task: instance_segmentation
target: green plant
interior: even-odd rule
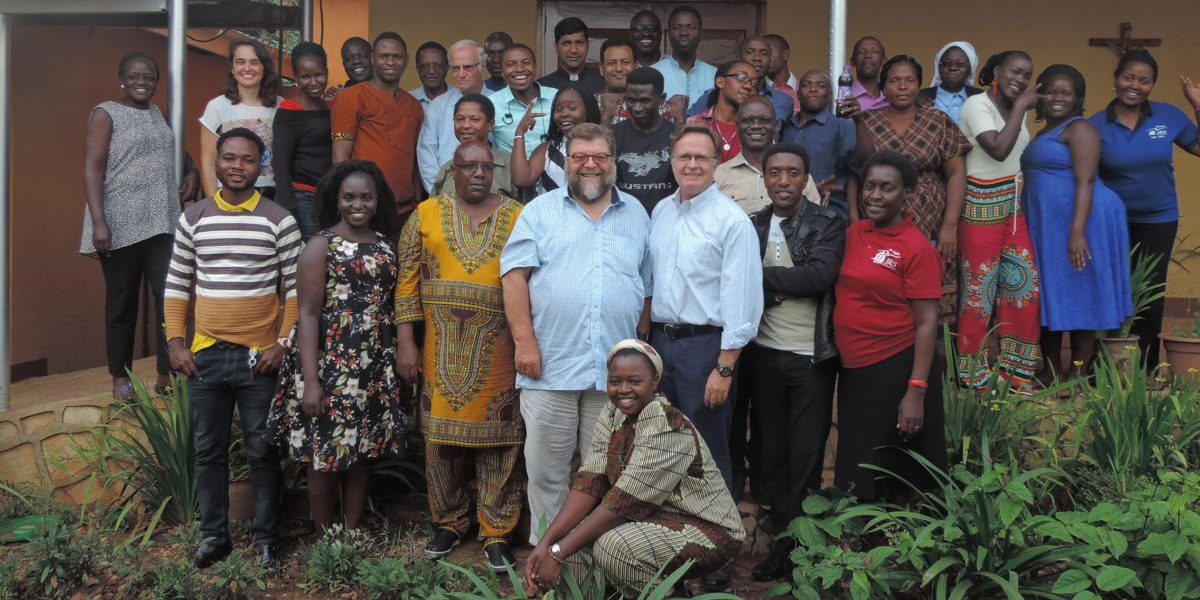
[[[309,584],[323,589],[334,590],[348,587],[352,584],[360,562],[369,556],[371,541],[366,534],[358,530],[349,530],[335,524],[323,534],[321,538],[307,549],[305,556]]]
[[[91,584],[96,569],[95,558],[100,548],[100,539],[93,533],[80,531],[71,526],[49,521],[46,527],[25,546],[25,557],[30,562],[24,588],[46,598],[57,599],[70,598],[80,587]]]
[[[474,586],[473,591],[456,593],[451,596],[463,600],[530,600],[524,590],[524,584],[520,574],[514,569],[507,573],[514,592],[511,596],[503,596],[495,591],[498,587],[494,581],[489,582],[481,577],[470,568],[443,561],[439,565],[465,575]],[[559,588],[546,594],[546,598],[573,600],[586,600],[611,597],[602,579],[593,576],[590,568],[584,577],[577,579],[572,576],[569,569],[562,571],[562,583]],[[689,560],[668,574],[664,574],[667,565],[665,563],[654,578],[641,591],[635,600],[672,600],[675,587],[691,569],[693,561]],[[691,597],[697,600],[742,600],[737,596],[726,593],[707,593]]]
[[[1195,339],[1200,337],[1200,311],[1192,312],[1192,317],[1189,323],[1185,326],[1177,323],[1173,328],[1173,334],[1178,337],[1189,338]]]
[[[17,552],[9,552],[0,562],[0,600],[16,600],[23,596],[22,583],[26,578],[26,568]]]
[[[257,561],[246,558],[243,554],[235,552],[224,560],[217,563],[209,571],[209,583],[205,591],[205,597],[214,600],[238,600],[250,597],[250,593],[255,590],[261,591],[265,590],[264,572],[261,566]]]
[[[196,598],[197,592],[201,587],[201,580],[199,572],[189,561],[182,559],[164,561],[151,565],[147,572],[147,576],[151,582],[150,595],[154,600],[192,600]]]
[[[364,589],[367,597],[372,600],[396,600],[445,599],[449,597],[445,584],[452,583],[452,572],[438,567],[437,563],[429,561],[406,562],[396,557],[384,557],[377,561],[367,560],[359,564],[353,580]]]
[[[140,502],[149,509],[157,509],[169,500],[164,520],[169,523],[188,523],[195,520],[197,487],[194,464],[193,421],[185,377],[175,377],[168,395],[160,397],[150,393],[139,379],[133,377],[134,394],[129,400],[114,403],[114,413],[104,422],[94,428],[94,446],[79,446],[78,453],[92,471],[122,485],[121,496],[124,502]]]
[[[1131,329],[1135,321],[1141,318],[1141,314],[1149,305],[1165,296],[1166,283],[1153,283],[1154,274],[1159,264],[1163,259],[1163,255],[1144,253],[1138,251],[1139,246],[1135,246],[1131,251],[1131,266],[1130,283],[1133,309],[1132,315],[1126,318],[1118,329],[1110,331],[1108,337],[1119,338],[1126,338],[1130,336]]]

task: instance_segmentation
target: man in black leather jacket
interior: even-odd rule
[[[844,252],[846,222],[836,210],[804,200],[802,193],[808,177],[808,155],[800,145],[784,143],[771,146],[763,157],[763,178],[772,204],[749,216],[759,236],[763,259],[764,313],[756,339],[748,349],[749,356],[743,361],[754,401],[751,411],[751,436],[757,459],[752,466],[751,479],[756,496],[768,510],[775,528],[782,531],[801,511],[801,505],[808,492],[820,488],[825,448],[830,425],[838,361],[832,335],[833,289]],[[776,579],[790,573],[789,555],[792,545],[777,539],[768,558],[754,569],[753,574],[759,580]]]

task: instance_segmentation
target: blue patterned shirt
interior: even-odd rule
[[[520,388],[562,391],[607,389],[607,353],[618,341],[635,337],[646,299],[653,295],[652,276],[648,246],[650,219],[637,199],[615,189],[612,202],[597,221],[593,221],[565,190],[559,189],[538,196],[523,209],[501,256],[502,275],[516,268],[532,268],[529,282],[532,323],[541,358],[542,376],[535,380],[519,374],[516,381]]]

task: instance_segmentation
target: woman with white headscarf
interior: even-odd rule
[[[923,89],[919,92],[919,97],[950,116],[955,123],[959,124],[962,107],[968,97],[981,93],[985,90],[968,85],[974,79],[978,64],[978,57],[973,45],[965,41],[956,41],[946,44],[937,54],[935,60],[937,68],[931,82],[931,87]]]

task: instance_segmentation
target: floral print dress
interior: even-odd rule
[[[298,345],[293,343],[282,364],[278,387],[267,423],[269,437],[296,461],[310,464],[317,471],[346,471],[360,459],[404,454],[406,421],[395,369],[394,293],[398,271],[395,253],[385,239],[372,243],[353,243],[327,230],[314,237],[312,243],[327,239],[325,301],[319,321],[323,332],[318,366],[323,394],[323,413],[315,419],[304,414],[301,408],[305,384]]]

